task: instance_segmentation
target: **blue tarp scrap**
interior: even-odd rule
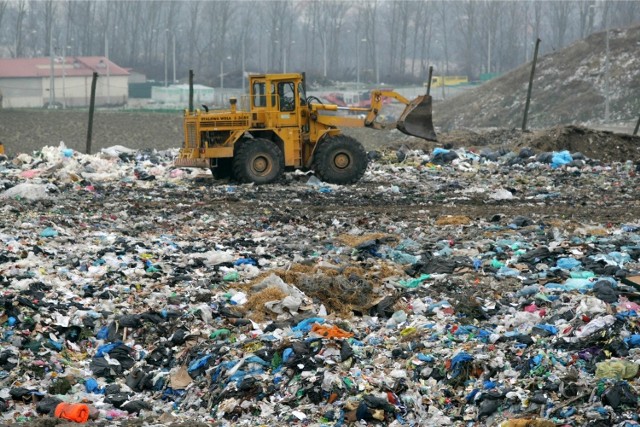
[[[460,375],[462,369],[465,364],[474,360],[472,356],[465,352],[460,352],[454,356],[451,360],[450,370],[452,374],[452,379]]]

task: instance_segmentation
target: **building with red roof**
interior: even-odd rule
[[[52,62],[51,57],[4,59],[0,58],[0,91],[3,108],[47,107],[51,103],[57,107],[82,107],[89,106],[93,73],[97,71],[96,106],[114,106],[126,104],[128,99],[128,84],[129,72],[105,57],[74,57],[54,57]]]

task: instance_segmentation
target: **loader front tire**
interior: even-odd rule
[[[211,161],[211,165],[210,169],[214,179],[219,180],[230,178],[232,173],[232,158],[218,158],[216,164],[216,160],[212,159]]]
[[[241,182],[252,182],[256,184],[267,184],[278,180],[282,175],[284,171],[284,159],[283,154],[279,148],[272,142],[268,140],[258,139],[249,140],[238,147],[233,160],[233,170],[235,178]]]
[[[352,184],[358,181],[364,174],[368,164],[368,160],[366,152],[360,142],[353,138],[345,135],[336,135],[324,139],[316,149],[314,156],[314,170],[316,174],[322,180],[329,183],[340,184]]]

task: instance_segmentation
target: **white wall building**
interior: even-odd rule
[[[3,99],[2,108],[39,108],[47,105],[52,102],[59,107],[81,107],[88,106],[90,102],[91,88],[93,73],[98,72],[98,78],[96,88],[96,106],[113,106],[126,105],[128,98],[128,82],[129,72],[104,57],[54,57],[52,70],[51,58],[47,57],[34,58],[0,59],[0,89]]]

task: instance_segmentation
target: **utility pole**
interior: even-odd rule
[[[535,70],[536,66],[539,47],[541,39],[537,38],[535,46],[534,53],[531,70],[525,107],[523,119],[522,130],[523,132],[527,130],[527,125],[528,113],[532,91],[533,82],[535,74]]]
[[[172,30],[173,42],[173,47],[172,45],[173,51],[172,55],[173,73],[173,77],[172,84],[176,84],[176,38],[175,34]]]
[[[89,111],[89,115],[87,133],[85,153],[87,154],[91,154],[92,138],[93,120],[95,105],[95,97],[96,87],[98,76],[98,72],[93,72],[92,82],[91,87],[91,93]]]
[[[221,58],[220,65],[220,88],[223,89],[224,87],[224,58]]]
[[[66,39],[65,42],[63,46],[62,59],[62,83],[63,109],[67,108],[66,107],[66,90],[65,79],[66,69],[65,71],[66,65]]]
[[[487,73],[489,74],[491,71],[491,33],[492,32],[488,31],[488,49],[487,68]]]

